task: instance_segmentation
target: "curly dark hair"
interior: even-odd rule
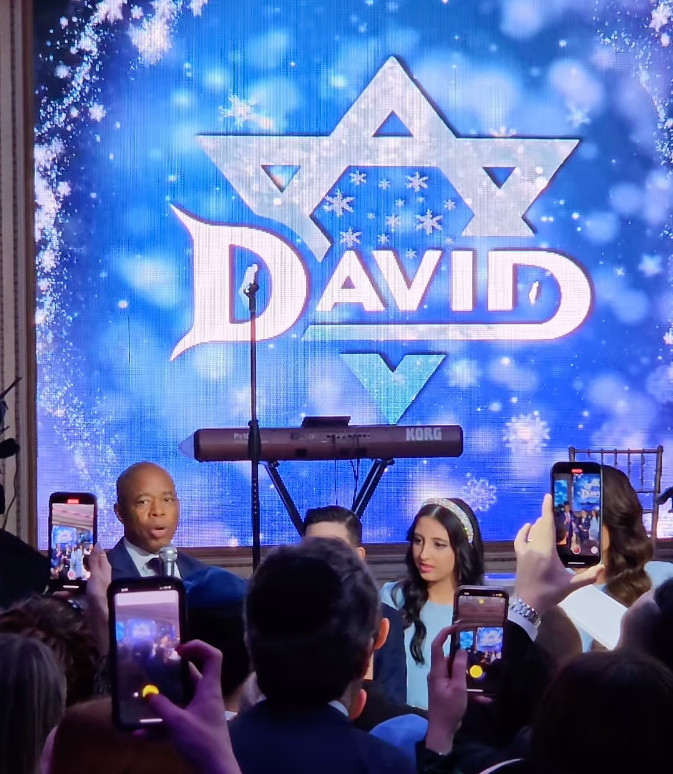
[[[627,607],[652,587],[644,565],[653,558],[653,547],[643,525],[643,509],[637,494],[626,475],[621,471],[609,465],[602,465],[603,485],[603,523],[607,529],[609,537],[609,545],[605,554],[606,584],[605,591]]]
[[[455,575],[456,585],[483,585],[484,566],[483,543],[477,518],[469,505],[459,498],[450,498],[449,502],[465,514],[472,526],[474,535],[472,545],[468,540],[466,532],[457,515],[447,508],[436,504],[424,504],[415,516],[407,534],[408,547],[405,558],[408,572],[407,578],[399,582],[393,589],[393,596],[398,589],[402,592],[404,600],[401,612],[405,628],[414,625],[414,632],[410,645],[411,655],[418,664],[424,664],[422,650],[427,632],[426,627],[420,617],[421,610],[428,600],[428,584],[421,577],[413,557],[413,537],[419,518],[426,517],[435,519],[446,529],[451,547],[455,555]]]
[[[67,706],[90,699],[94,693],[94,683],[100,656],[99,650],[81,611],[74,608],[65,600],[55,597],[31,597],[20,602],[0,613],[0,632],[20,634],[41,641],[53,651],[63,670],[66,679],[67,691]]]

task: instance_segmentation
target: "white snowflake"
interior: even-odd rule
[[[361,232],[356,232],[350,227],[346,232],[340,232],[341,239],[340,240],[340,244],[345,244],[348,248],[352,248],[355,244],[360,244],[360,240]]]
[[[449,369],[449,383],[451,387],[455,387],[461,389],[467,389],[479,385],[482,374],[477,362],[474,360],[466,358],[461,359],[450,362]]]
[[[424,203],[425,201],[425,197],[423,196],[418,196],[417,198],[417,202],[420,203]]]
[[[447,237],[444,241],[444,243],[448,246],[450,246],[454,244],[454,238],[450,237]]]
[[[624,277],[626,273],[624,268],[622,267],[616,267],[614,272],[617,277]]]
[[[425,176],[421,176],[419,172],[417,172],[412,176],[407,176],[407,188],[412,189],[417,193],[422,189],[427,189],[428,187],[427,181],[429,177]]]
[[[242,128],[247,121],[258,121],[259,115],[254,111],[255,100],[248,100],[242,99],[237,95],[232,93],[228,96],[230,105],[227,109],[222,106],[218,109],[222,120],[233,117],[236,128]]]
[[[444,203],[444,208],[449,211],[455,210],[456,208],[456,202],[452,199],[447,199]]]
[[[670,329],[664,334],[663,339],[664,343],[668,346],[673,346],[673,329]]]
[[[190,5],[190,9],[194,17],[201,16],[202,8],[207,4],[208,0],[191,0]]]
[[[407,249],[405,253],[405,257],[408,259],[415,259],[417,256],[417,252],[413,249]]]
[[[478,478],[469,473],[466,475],[466,482],[462,489],[462,494],[463,498],[475,512],[486,512],[497,502],[496,487],[490,483],[486,478]]]
[[[652,11],[651,20],[649,27],[655,30],[658,34],[663,26],[664,27],[669,21],[673,15],[673,10],[667,2],[662,2]]]
[[[378,236],[378,243],[381,245],[387,245],[389,242],[389,238],[387,234],[383,233]]]
[[[374,220],[376,216],[374,212],[368,212],[367,214],[367,218],[370,220]]]
[[[104,106],[96,103],[89,108],[89,115],[92,120],[99,122],[105,117],[106,113]]]
[[[71,186],[69,182],[65,181],[62,181],[57,184],[56,191],[57,195],[63,198],[69,196],[71,192]]]
[[[70,68],[61,62],[55,69],[55,73],[56,77],[60,79],[67,79],[70,73]]]
[[[385,222],[386,228],[390,229],[391,231],[395,231],[400,224],[401,220],[400,216],[395,214],[391,214],[385,218]]]
[[[432,212],[429,208],[424,216],[416,215],[418,222],[416,225],[416,230],[424,230],[427,236],[432,234],[434,230],[441,231],[442,229],[441,221],[443,216],[439,215],[433,216]]]
[[[490,136],[498,138],[506,138],[515,136],[517,133],[516,129],[509,128],[505,125],[501,125],[497,128],[491,128],[488,132]]]
[[[156,64],[172,46],[170,32],[170,17],[167,18],[157,10],[156,15],[150,19],[145,19],[141,25],[130,29],[129,36],[146,64]]]
[[[659,255],[644,254],[638,267],[639,271],[641,271],[645,277],[652,277],[661,273],[662,269],[662,257]]]
[[[106,21],[113,23],[118,20],[122,20],[123,18],[122,8],[125,4],[127,0],[101,0],[97,8],[97,17],[102,21]]]
[[[578,128],[583,125],[592,123],[586,110],[569,104],[567,107],[569,112],[567,119],[573,128]]]
[[[401,208],[405,206],[405,200],[401,198],[398,198],[395,202],[395,206],[399,208]]]
[[[358,170],[350,173],[350,182],[356,186],[359,186],[366,183],[367,176],[366,173],[363,173]]]
[[[143,16],[143,9],[139,6],[136,5],[131,7],[130,13],[132,20],[140,20]]]
[[[540,418],[539,412],[535,411],[531,414],[518,416],[507,422],[503,434],[503,439],[507,447],[511,449],[513,453],[531,455],[538,453],[545,447],[550,435],[548,423]]]
[[[338,188],[334,196],[326,196],[324,201],[328,202],[324,206],[325,211],[335,213],[337,217],[341,217],[344,212],[353,212],[353,208],[349,204],[354,201],[354,197],[344,196],[342,195],[340,190]]]
[[[383,190],[387,190],[390,186],[390,181],[386,179],[379,180],[378,187]]]

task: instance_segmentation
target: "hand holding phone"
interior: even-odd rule
[[[463,586],[457,589],[454,604],[453,620],[454,624],[460,623],[460,630],[452,634],[452,654],[459,649],[467,652],[467,692],[495,695],[499,686],[502,669],[502,657],[504,637],[504,629],[508,611],[508,593],[503,589]]]
[[[602,549],[602,471],[600,464],[593,462],[557,462],[552,469],[551,477],[557,550],[562,562],[569,567],[586,567],[596,565],[601,561]]]
[[[66,589],[72,591],[82,591],[89,576],[88,560],[97,539],[97,499],[92,493],[64,492],[55,492],[50,495],[49,506],[49,540],[50,586],[52,590]]]
[[[186,607],[184,587],[178,578],[153,577],[133,580],[119,580],[112,583],[108,590],[110,637],[110,657],[114,721],[120,728],[134,729],[164,722],[148,701],[149,696],[159,694],[165,696],[178,707],[185,707],[191,695],[188,665],[176,650],[186,635]]]

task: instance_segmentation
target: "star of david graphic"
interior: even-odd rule
[[[532,237],[534,232],[523,217],[579,143],[576,139],[498,137],[478,138],[457,136],[438,113],[396,58],[390,57],[328,136],[200,135],[197,141],[255,214],[284,224],[297,233],[320,262],[333,243],[312,216],[329,191],[349,167],[437,167],[447,177],[474,214],[461,233],[471,237]],[[376,136],[393,113],[409,131],[409,136]],[[296,167],[296,172],[284,188],[265,170],[274,166]],[[488,171],[497,168],[513,169],[501,185]]]

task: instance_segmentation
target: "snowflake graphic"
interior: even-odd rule
[[[189,8],[192,12],[193,16],[201,16],[202,12],[202,8],[207,4],[208,0],[191,0]]]
[[[390,229],[391,231],[395,231],[400,224],[401,220],[400,216],[395,214],[391,214],[385,218],[385,222],[386,228]]]
[[[399,208],[401,208],[405,206],[405,200],[401,198],[398,198],[395,202],[395,206]]]
[[[130,15],[133,20],[140,20],[143,16],[143,9],[139,6],[136,5],[131,7]]]
[[[112,23],[123,18],[122,8],[125,4],[126,0],[101,0],[101,1],[97,9],[97,15],[100,20]]]
[[[453,199],[449,199],[444,202],[444,208],[447,210],[451,211],[456,209],[456,203]]]
[[[405,253],[405,257],[408,259],[415,259],[417,256],[417,252],[413,249],[407,249]]]
[[[340,232],[341,237],[340,242],[341,244],[345,244],[348,248],[352,248],[355,244],[360,244],[360,240],[361,232],[356,232],[350,227],[346,232]]]
[[[478,478],[469,473],[466,475],[466,482],[462,489],[462,494],[463,498],[475,512],[486,512],[497,502],[496,487],[490,483],[486,478]]]
[[[229,97],[230,106],[228,108],[220,107],[219,110],[221,120],[233,117],[236,128],[242,128],[247,121],[258,121],[259,115],[254,111],[255,100],[249,100],[241,99],[238,95],[231,93]]]
[[[547,422],[541,419],[537,410],[531,414],[518,416],[507,422],[503,434],[503,439],[506,445],[515,453],[530,455],[535,454],[545,447],[549,438],[550,430]]]
[[[99,122],[106,116],[106,111],[103,105],[97,104],[93,104],[89,109],[89,115],[91,119]]]
[[[664,343],[668,346],[673,346],[673,329],[670,329],[664,334],[663,339]]]
[[[359,186],[366,183],[367,175],[359,171],[355,171],[350,174],[350,182],[354,184],[355,186]]]
[[[381,245],[386,245],[390,242],[388,235],[384,233],[383,233],[378,236],[378,243]]]
[[[379,181],[378,186],[381,190],[386,190],[390,188],[390,181],[387,179],[383,179]]]
[[[367,214],[367,218],[370,220],[374,220],[376,217],[375,213],[373,212],[368,212]]]
[[[419,193],[421,189],[427,189],[428,187],[427,181],[429,177],[425,176],[421,176],[419,172],[417,172],[412,176],[407,176],[407,188],[412,189],[417,193]]]
[[[673,15],[673,10],[667,2],[662,2],[652,11],[651,20],[649,27],[655,30],[655,32],[659,33],[663,27],[667,24]]]
[[[433,216],[432,212],[429,208],[424,216],[416,215],[416,219],[419,221],[416,225],[416,230],[424,230],[427,236],[432,234],[434,230],[441,231],[442,229],[441,221],[443,216],[439,215]]]
[[[324,209],[328,212],[333,211],[337,217],[341,217],[344,212],[353,212],[353,208],[349,204],[354,201],[354,197],[344,196],[338,188],[334,196],[326,196],[325,199]]]

